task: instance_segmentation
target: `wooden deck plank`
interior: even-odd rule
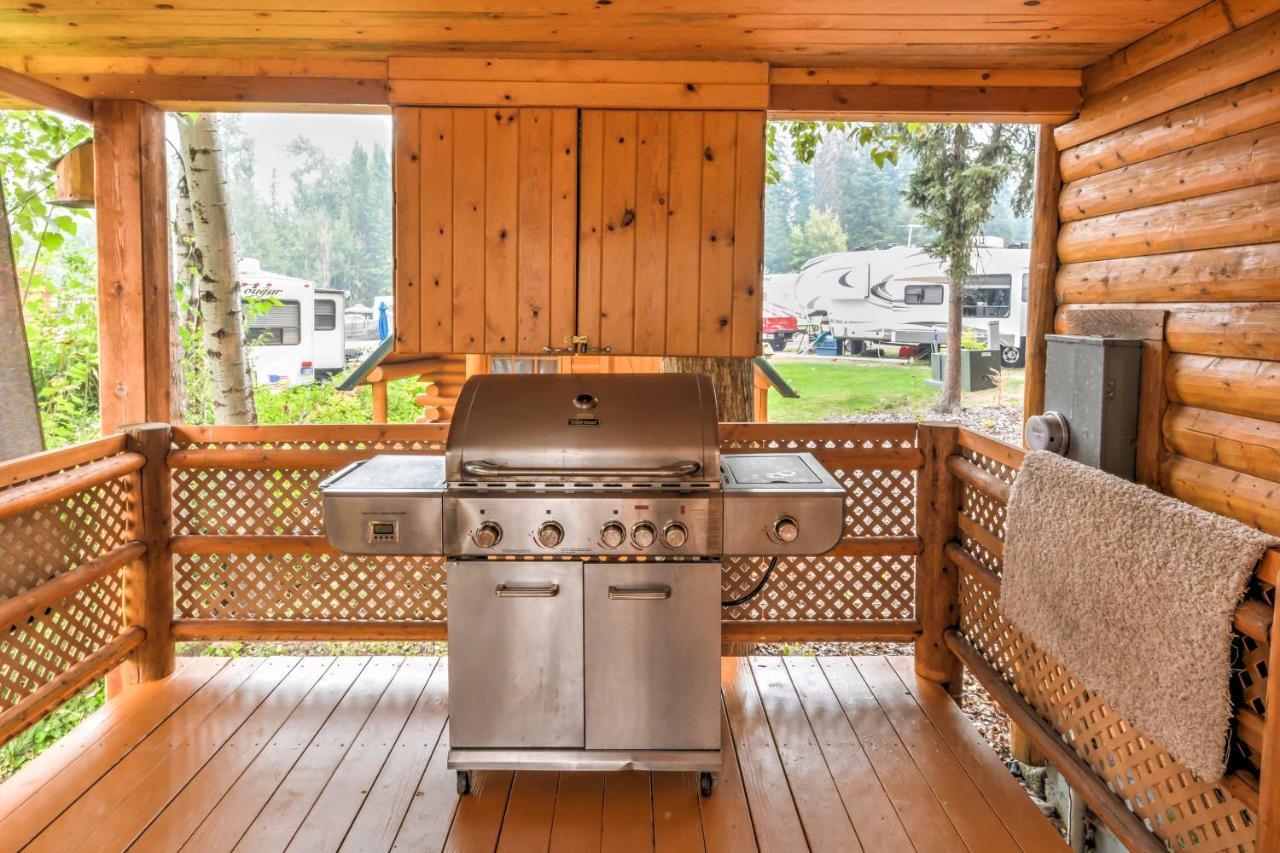
[[[104,851],[122,850],[138,839],[137,850],[176,850],[258,752],[261,747],[335,661],[331,658],[269,659],[257,673],[268,673],[276,660],[298,661],[282,676],[269,685],[265,677],[255,690],[252,678],[231,698],[203,720],[185,743],[160,759],[111,807],[110,816],[85,839],[80,849]],[[171,810],[175,818],[164,822],[146,843],[139,836]]]
[[[650,851],[654,848],[651,776],[650,772],[625,771],[606,774],[603,806],[602,849],[609,851]]]
[[[412,800],[409,804],[390,849],[407,851],[442,850],[450,832],[461,797],[456,792],[456,773],[447,767],[447,758],[450,747],[449,732],[446,726],[441,734],[423,770]]]
[[[773,735],[810,848],[815,851],[859,851],[863,849],[788,674],[780,658],[750,658],[750,666],[771,731]]]
[[[1025,850],[1044,850],[1063,849],[1067,846],[1052,824],[1031,801],[1027,794],[1009,772],[996,753],[942,687],[917,677],[911,656],[900,655],[888,657],[890,665],[978,787],[1019,845]]]
[[[709,798],[699,798],[699,807],[706,850],[710,853],[747,853],[758,850],[735,748],[727,715],[722,702],[721,715],[723,768],[717,780],[714,795]],[[722,681],[728,668],[722,666]],[[731,677],[736,670],[728,670]]]
[[[497,848],[500,853],[521,853],[532,850],[546,850],[549,845],[560,774],[553,772],[517,772],[515,777]]]
[[[930,785],[963,839],[973,850],[979,846],[985,851],[1018,851],[1018,846],[973,782],[883,657],[865,657],[853,659],[857,668]]]
[[[175,672],[165,679],[140,685],[107,703],[0,785],[0,837],[8,837],[10,830],[4,820],[37,795],[47,803],[60,799],[64,807],[80,793],[87,781],[95,780],[142,740],[158,725],[227,664],[228,658],[185,658],[178,658]],[[45,787],[51,785],[61,791],[61,795]]]
[[[913,847],[901,820],[816,659],[807,657],[787,657],[782,659],[816,738],[818,747],[826,761],[847,811],[862,844],[868,850],[906,850]]]
[[[808,848],[803,827],[789,788],[787,778],[750,670],[750,662],[744,658],[726,658],[723,666],[732,667],[733,676],[726,684],[722,675],[725,702],[746,792],[758,845],[762,851],[794,851]]]
[[[0,785],[0,800],[20,805],[0,827],[0,850],[13,849],[34,837],[33,850],[120,850],[138,836],[137,850],[318,850],[673,850],[950,850],[1063,849],[1059,839],[961,712],[941,689],[915,679],[909,658],[812,659],[790,658],[725,659],[722,666],[724,766],[712,798],[698,796],[696,773],[476,772],[471,797],[458,798],[447,761],[447,662],[432,659],[270,658],[183,664],[177,676],[111,701],[102,717],[58,752],[71,771],[55,773],[52,758],[12,792]],[[26,828],[14,841],[8,829],[17,820]]]
[[[439,660],[433,657],[410,657],[397,665],[393,675],[364,719],[357,720],[358,711],[344,712],[341,706],[302,758],[284,780],[236,847],[245,850],[284,850],[304,823],[313,817],[329,837],[342,838],[361,804],[355,793],[368,790]],[[381,660],[374,660],[348,695],[349,699],[369,676],[380,669]],[[346,724],[357,724],[361,728],[354,732]]]
[[[204,720],[225,704],[238,708],[279,681],[297,661],[271,666],[272,661],[262,659],[244,662],[234,661],[225,667],[202,689],[198,691],[97,780],[78,779],[82,791],[61,813],[41,814],[41,808],[30,804],[14,817],[13,823],[22,824],[20,832],[7,832],[0,846],[8,850],[11,843],[16,847],[31,822],[41,824],[44,832],[31,843],[36,848],[46,845],[51,849],[64,849],[79,841],[90,831],[160,762],[175,750],[189,748],[188,739],[202,728]]]
[[[334,707],[326,693],[340,690],[336,665],[282,727],[200,827],[189,845],[200,850],[237,849],[247,851],[284,850],[319,792],[323,788],[402,663],[403,657],[378,657],[371,660],[351,680]],[[324,703],[332,709],[308,742],[305,734],[323,710],[316,707]]]
[[[667,851],[674,853],[706,849],[699,810],[698,774],[692,773],[653,773],[651,779],[654,840],[654,850],[660,853]]]
[[[297,826],[292,828],[289,844],[294,849],[310,851],[332,851],[337,849],[361,806],[364,793],[370,790],[437,666],[439,659],[414,657],[406,660],[386,689],[358,735]]]
[[[507,771],[486,771],[472,773],[472,786],[470,794],[459,799],[444,850],[453,853],[472,853],[495,848],[508,802],[514,773]],[[404,833],[404,840],[397,839],[397,849],[417,851],[427,848],[415,833]]]
[[[965,845],[881,708],[849,658],[819,658],[819,664],[866,754],[899,816],[908,835],[917,851],[967,851]]]
[[[564,773],[561,778],[553,820],[551,841],[549,849],[552,853],[589,853],[600,850],[603,816],[604,774],[597,772]]]
[[[345,851],[385,851],[392,848],[411,804],[417,799],[429,803],[435,813],[444,815],[444,828],[434,849],[440,849],[452,819],[453,807],[428,794],[429,777],[424,777],[424,767],[430,772],[437,755],[448,750],[446,723],[447,718],[448,658],[440,661],[391,751],[364,799],[344,838],[327,842],[308,831],[309,819],[289,849],[304,853],[314,850],[332,850],[336,846]],[[451,773],[443,790],[452,795],[453,781]],[[303,845],[314,840],[317,846]]]

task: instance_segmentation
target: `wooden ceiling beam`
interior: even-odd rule
[[[775,85],[771,87],[770,117],[782,119],[831,119],[877,121],[916,121],[1011,122],[1057,124],[1074,117],[1082,100],[1077,87],[1026,86],[1014,87],[907,85]]]
[[[38,107],[53,110],[86,122],[93,122],[93,108],[90,100],[37,79],[0,66],[0,94],[13,98],[22,103],[28,103]]]

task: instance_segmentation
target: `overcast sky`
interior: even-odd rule
[[[368,149],[378,142],[389,150],[391,142],[391,115],[342,115],[245,113],[240,115],[241,124],[248,137],[253,140],[255,151],[255,182],[264,194],[269,193],[272,170],[277,170],[279,187],[285,191],[291,186],[289,179],[293,161],[286,149],[289,143],[298,136],[305,136],[332,157],[345,160],[357,140]]]

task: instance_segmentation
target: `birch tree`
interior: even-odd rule
[[[21,296],[11,239],[3,186],[0,184],[0,461],[41,451],[44,447],[23,317]]]
[[[243,425],[256,423],[251,374],[245,341],[240,289],[236,277],[234,245],[216,117],[206,113],[178,118],[179,144],[189,204],[192,241],[190,260],[193,271],[193,284],[198,302],[202,346],[208,368],[210,400],[215,424]]]

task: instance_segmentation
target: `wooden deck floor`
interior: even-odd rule
[[[1051,850],[1062,846],[1056,834],[945,693],[913,676],[910,657],[724,659],[726,769],[711,799],[699,798],[693,774],[476,773],[474,794],[459,800],[447,769],[447,661],[423,658],[296,658],[182,659],[176,675],[116,699],[0,787],[0,850],[194,851],[559,850],[856,851]]]

